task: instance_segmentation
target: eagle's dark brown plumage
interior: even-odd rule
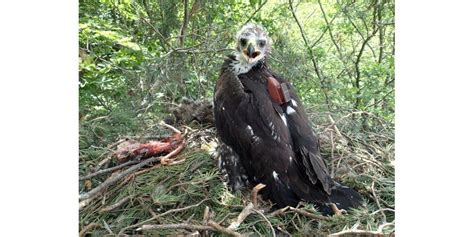
[[[332,210],[329,204],[334,203],[339,208],[346,209],[362,205],[362,197],[353,189],[340,185],[330,177],[319,150],[319,142],[317,137],[314,133],[305,111],[294,89],[286,80],[272,72],[268,67],[265,60],[270,51],[270,42],[263,27],[248,23],[237,35],[237,49],[234,55],[229,56],[225,61],[222,67],[220,76],[216,84],[214,99],[214,110],[215,122],[220,143],[217,149],[219,156],[219,166],[221,170],[227,177],[228,184],[232,190],[237,190],[245,186],[252,186],[262,182],[266,187],[261,191],[264,197],[271,199],[279,208],[289,205],[294,206],[302,200],[316,204],[323,213],[330,214]],[[289,84],[290,101],[280,105],[272,100],[267,89],[267,81],[270,75],[280,83]]]

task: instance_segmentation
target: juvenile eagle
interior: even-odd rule
[[[294,89],[289,82],[271,71],[266,63],[266,59],[269,55],[271,43],[266,31],[262,26],[249,23],[236,34],[237,43],[235,52],[226,59],[221,69],[220,76],[216,84],[214,94],[214,110],[215,122],[220,143],[217,149],[220,169],[225,175],[229,186],[234,191],[247,186],[253,186],[261,182],[267,186],[261,191],[265,199],[270,199],[278,207],[295,206],[302,200],[316,204],[321,212],[327,215],[342,209],[356,208],[362,204],[362,199],[359,193],[352,189],[335,182],[330,176],[319,151],[319,140],[313,131],[304,109]]]

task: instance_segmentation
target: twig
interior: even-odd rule
[[[302,26],[297,17],[294,9],[292,0],[289,0],[289,5],[292,15],[296,22],[300,31],[300,33],[302,37],[306,48],[313,64],[316,73],[320,81],[321,89],[325,97],[326,102],[329,112],[330,110],[330,105],[329,98],[326,91],[327,88],[325,84],[325,78],[320,67],[316,61],[312,50],[305,34]]]
[[[98,212],[103,213],[107,212],[112,211],[121,206],[131,199],[131,198],[132,197],[128,196],[111,205],[103,208]]]
[[[154,157],[143,161],[133,166],[132,166],[123,172],[117,175],[111,177],[98,186],[87,193],[83,194],[80,195],[79,200],[82,201],[96,197],[98,194],[111,185],[115,183],[124,177],[141,168],[145,166],[154,162],[160,161],[162,159],[169,159],[169,158],[174,156],[180,152],[184,147],[185,142],[183,141],[179,146],[179,147],[165,156],[163,157]]]
[[[92,178],[93,177],[104,174],[109,173],[127,166],[135,164],[140,162],[140,160],[131,160],[122,164],[109,168],[100,170],[82,177],[80,177],[80,181]]]
[[[198,203],[188,206],[181,208],[172,209],[158,215],[158,217],[159,217],[170,214],[171,213],[183,211],[200,206],[202,203],[210,199],[206,198],[202,200]]]
[[[267,222],[270,227],[272,232],[272,236],[275,237],[276,235],[275,231],[271,223],[268,219],[261,211],[254,209],[254,212],[258,214]]]
[[[279,209],[269,214],[268,216],[273,216],[282,214],[288,211],[289,210],[291,211],[310,218],[316,220],[328,220],[329,218],[325,216],[316,215],[314,214],[301,209],[289,206],[287,206],[287,207]]]
[[[109,234],[116,236],[115,235],[115,234],[110,228],[110,227],[104,219],[103,221],[105,229],[109,232]]]
[[[268,216],[272,217],[271,216],[279,215],[284,213],[291,207],[289,206],[282,208],[277,210],[273,212],[268,215]]]
[[[374,215],[379,212],[386,211],[387,211],[395,212],[395,210],[391,208],[384,208],[377,210],[371,213],[370,214],[370,215]]]
[[[292,211],[302,215],[308,217],[312,219],[319,220],[329,220],[329,218],[325,216],[317,215],[314,214],[301,209],[295,208],[293,207],[289,207],[290,211]]]
[[[91,230],[96,228],[101,227],[101,225],[97,223],[91,223],[86,226],[80,231],[79,236],[81,237],[85,236],[85,234]]]
[[[381,225],[378,227],[377,231],[373,231],[354,229],[344,230],[339,232],[328,235],[328,237],[336,237],[348,235],[367,236],[372,237],[370,236],[378,237],[382,237],[384,236],[383,229],[388,226],[393,226],[396,224],[393,222],[389,222],[391,223],[385,223]]]
[[[370,107],[374,106],[385,100],[392,92],[394,92],[395,89],[393,87],[389,92],[385,94],[382,98],[367,106],[362,110],[365,110]]]
[[[342,138],[344,137],[341,133],[339,129],[337,128],[336,123],[330,114],[329,116],[328,114],[329,120],[330,118],[331,125],[328,126],[328,128],[331,127],[333,127],[337,134]],[[340,121],[339,119],[338,122]]]
[[[181,131],[170,125],[165,123],[164,121],[161,121],[160,124],[161,125],[166,127],[176,133],[181,134]]]
[[[101,167],[110,161],[112,157],[110,156],[112,155],[108,155],[107,157],[100,161],[94,169],[94,172],[98,171]]]
[[[139,231],[150,230],[169,229],[183,229],[192,230],[207,231],[211,231],[215,230],[213,227],[209,226],[198,225],[190,224],[181,223],[177,224],[170,224],[150,225],[144,225],[136,230]]]
[[[208,200],[207,198],[202,200],[199,203],[191,205],[186,207],[174,209],[169,210],[163,213],[157,215],[153,215],[153,217],[146,220],[140,222],[136,224],[124,228],[118,233],[120,234],[124,233],[124,231],[129,229],[134,228],[141,226],[143,227],[147,223],[159,218],[160,217],[167,215],[171,213],[187,210],[191,208],[197,207],[201,205],[203,202]]]
[[[208,222],[210,217],[210,210],[208,206],[206,206],[204,211],[203,220],[203,224],[206,225],[207,225]]]
[[[140,19],[151,27],[158,35],[163,44],[166,44],[167,46],[172,48],[172,47],[166,40],[159,30],[152,24],[145,19],[144,18],[140,18]]]
[[[238,216],[236,220],[231,223],[227,228],[227,229],[232,230],[236,230],[240,225],[247,217],[249,215],[253,212],[254,207],[253,203],[249,203],[241,212]]]
[[[219,232],[229,235],[234,236],[240,236],[240,234],[234,231],[227,228],[227,229],[223,227],[215,222],[211,220],[208,223],[208,225],[212,227]]]
[[[176,224],[171,224],[149,225],[144,225],[136,230],[139,231],[150,230],[167,229],[185,229],[189,230],[208,231],[216,231],[225,234],[233,236],[240,236],[240,234],[231,230],[229,230],[223,227],[211,220],[212,221],[209,221],[208,225],[198,225],[182,223]]]
[[[258,9],[255,10],[245,22],[243,25],[247,24],[253,17],[258,11],[260,11],[261,8],[266,4],[268,0],[266,0],[262,3],[261,4]]]
[[[184,11],[183,22],[180,30],[179,37],[180,46],[182,47],[184,43],[186,30],[189,22],[190,16],[189,17],[188,4],[188,0],[184,0],[183,4],[184,6]]]
[[[375,191],[375,183],[373,180],[371,187],[371,191],[374,198],[379,209],[381,213],[383,218],[382,221],[384,224],[386,221],[386,216],[384,212],[385,211],[383,211],[378,198]]]

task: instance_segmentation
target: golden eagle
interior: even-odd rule
[[[235,191],[247,186],[253,186],[259,183],[267,185],[261,192],[265,198],[270,199],[277,207],[296,206],[302,200],[316,204],[320,211],[327,215],[342,209],[354,208],[360,206],[363,200],[359,193],[352,189],[335,182],[330,176],[320,153],[319,141],[311,126],[305,111],[293,87],[288,81],[272,72],[266,62],[270,52],[271,42],[266,31],[262,26],[248,23],[237,34],[237,42],[236,51],[226,59],[221,69],[220,76],[216,84],[214,94],[214,109],[215,123],[220,143],[217,149],[219,166],[220,170],[225,174],[228,186]]]

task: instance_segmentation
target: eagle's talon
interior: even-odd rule
[[[344,209],[340,209],[335,205],[337,204],[331,203],[329,204],[334,213],[335,216],[340,216],[344,214],[347,214],[347,211]]]

